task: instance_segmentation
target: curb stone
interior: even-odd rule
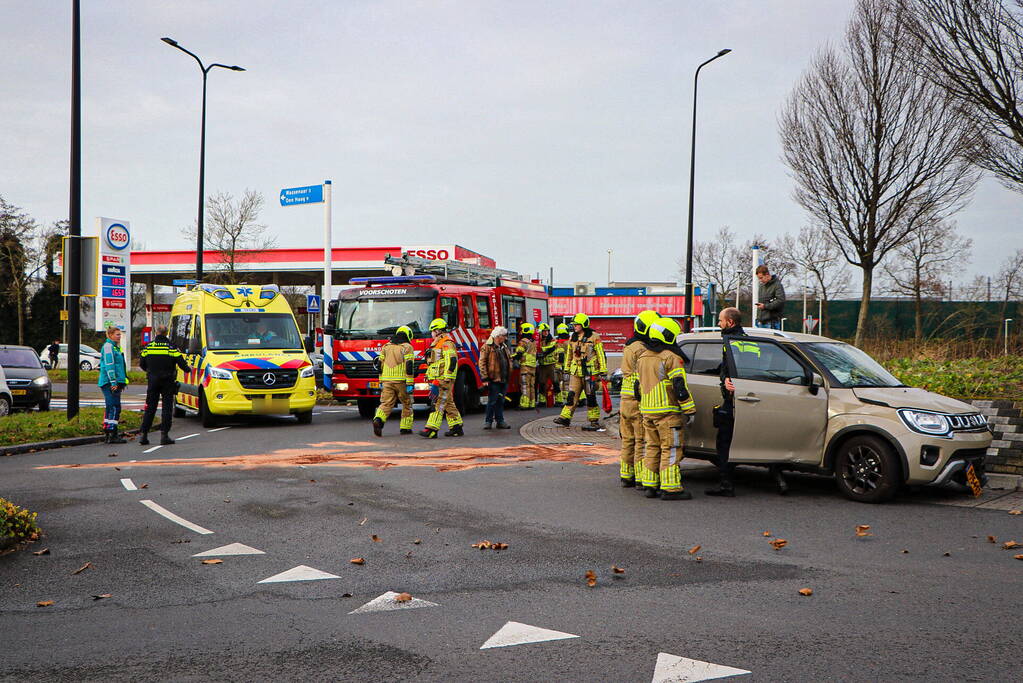
[[[74,437],[50,441],[4,446],[0,447],[0,457],[24,454],[34,451],[38,451],[101,443],[105,437],[100,434],[78,437]],[[122,432],[123,436],[137,436],[141,430],[134,429]],[[150,432],[159,431],[159,424],[152,426]]]

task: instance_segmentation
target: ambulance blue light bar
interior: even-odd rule
[[[384,285],[411,284],[436,282],[436,277],[432,275],[417,275],[415,276],[400,276],[378,277],[359,277],[350,279],[350,284],[371,285],[379,284]]]

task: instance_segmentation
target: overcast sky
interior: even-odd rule
[[[283,246],[322,246],[322,211],[318,205],[281,208],[277,200],[280,188],[334,181],[334,245],[460,244],[496,258],[500,266],[535,273],[553,267],[557,283],[607,280],[607,249],[614,249],[614,279],[674,279],[684,247],[693,69],[724,46],[735,50],[701,72],[696,208],[697,240],[728,224],[743,237],[796,231],[807,219],[791,198],[792,183],[781,161],[776,119],[786,96],[818,46],[840,39],[854,0],[402,1],[324,0],[83,0],[83,215],[87,232],[98,215],[128,220],[146,248],[188,248],[182,229],[196,218],[200,76],[192,59],[158,40],[169,35],[208,61],[242,65],[244,74],[215,69],[208,80],[206,192],[257,190],[267,198],[263,218]],[[68,214],[70,0],[0,3],[0,195],[47,224]],[[973,260],[956,280],[995,270],[1006,252],[1020,246],[1022,197],[985,179],[970,207],[957,217],[961,230],[975,240]]]

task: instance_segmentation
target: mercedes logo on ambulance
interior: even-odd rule
[[[276,375],[271,372],[267,372],[262,376],[262,380],[264,384],[269,386],[275,384],[276,380]]]

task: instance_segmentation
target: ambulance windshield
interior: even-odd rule
[[[421,299],[404,298],[396,299],[342,299],[338,308],[336,328],[338,338],[357,339],[374,339],[387,338],[394,334],[399,326],[406,325],[412,329],[414,337],[420,338],[428,336],[429,324],[434,317],[435,297]]]
[[[210,314],[205,317],[206,331],[206,344],[208,349],[225,349],[236,350],[251,349],[255,350],[278,349],[302,349],[303,345],[295,321],[291,315],[282,313],[231,313],[227,314]]]

